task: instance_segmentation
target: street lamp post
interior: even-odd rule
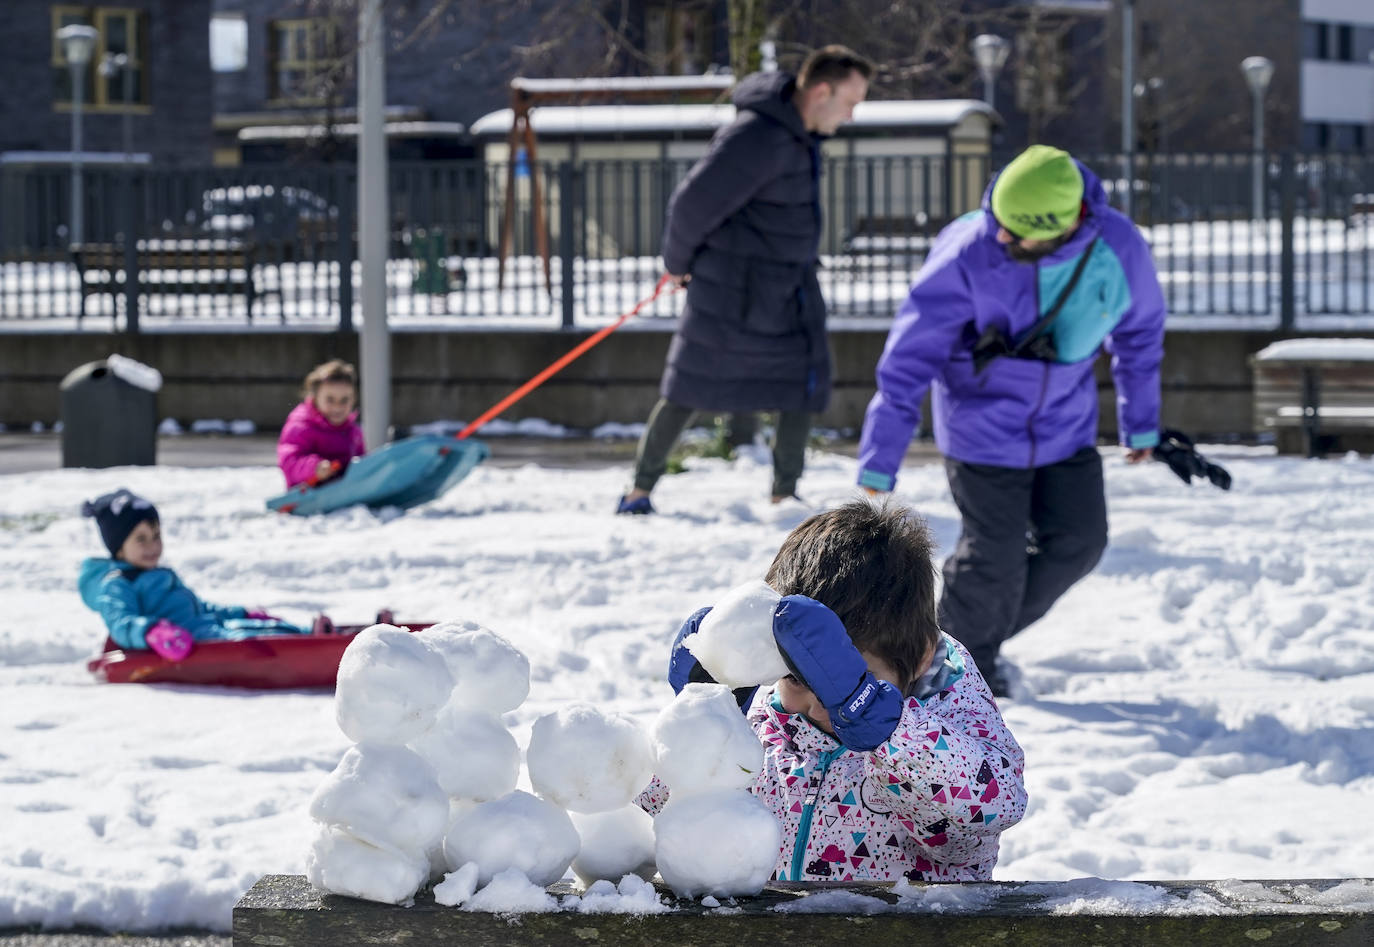
[[[1006,39],[994,34],[980,34],[972,40],[971,48],[982,79],[984,101],[990,107],[995,107],[995,89],[997,78],[1008,57],[1010,45]]]
[[[1255,220],[1263,220],[1264,198],[1263,180],[1264,132],[1263,100],[1274,71],[1274,63],[1264,56],[1251,56],[1242,61],[1241,68],[1252,93],[1253,101],[1253,130],[1252,213]]]
[[[72,150],[71,201],[69,243],[80,244],[83,238],[82,176],[82,125],[81,116],[85,71],[92,55],[92,51],[99,34],[95,28],[82,24],[73,24],[59,29],[56,35],[63,48],[70,70],[72,89],[72,120],[71,124]]]
[[[132,127],[131,123],[132,85],[132,71],[127,54],[116,54],[106,53],[99,66],[99,73],[104,78],[112,78],[117,72],[121,77],[123,113],[122,120],[122,140],[125,164],[132,162]]]

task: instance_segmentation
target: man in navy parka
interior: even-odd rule
[[[934,434],[962,520],[961,540],[945,564],[940,618],[943,629],[964,644],[995,691],[1007,689],[996,661],[1001,642],[1042,617],[1061,594],[1093,569],[1106,546],[1107,523],[1101,458],[1097,452],[1098,396],[1093,365],[1101,348],[1111,355],[1120,440],[1131,463],[1147,459],[1159,439],[1159,377],[1166,308],[1146,243],[1129,219],[1109,206],[1099,178],[1063,151],[1037,144],[1016,158],[989,185],[981,208],[953,221],[940,233],[892,327],[877,367],[877,392],[867,408],[859,455],[859,483],[873,493],[891,491],[928,389],[931,393]],[[1038,357],[1002,355],[976,370],[972,350],[991,328],[999,329],[1010,348],[1026,339],[1063,294],[1063,304],[1035,351]]]

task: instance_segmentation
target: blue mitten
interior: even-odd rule
[[[830,608],[806,596],[790,595],[782,598],[774,612],[773,627],[774,638],[789,668],[816,696],[825,707],[836,736],[848,748],[861,751],[872,750],[888,739],[896,728],[904,703],[901,693],[891,683],[877,679],[868,669],[866,662],[850,639],[843,624]]]
[[[712,608],[708,606],[696,611],[682,626],[675,637],[670,655],[668,680],[676,695],[689,683],[718,683],[700,664],[693,653],[684,646],[684,640],[698,631],[701,621]],[[734,689],[732,693],[742,710],[747,710],[757,687]]]

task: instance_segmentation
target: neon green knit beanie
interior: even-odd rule
[[[1082,175],[1068,152],[1045,145],[1033,145],[1010,162],[995,181],[991,197],[993,214],[999,223],[1019,238],[1035,240],[1053,239],[1066,231],[1078,220],[1084,191]]]

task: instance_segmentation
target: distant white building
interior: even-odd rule
[[[1345,151],[1374,148],[1374,0],[1301,0],[1302,30],[1302,54],[1300,87],[1301,143],[1304,149]]]

